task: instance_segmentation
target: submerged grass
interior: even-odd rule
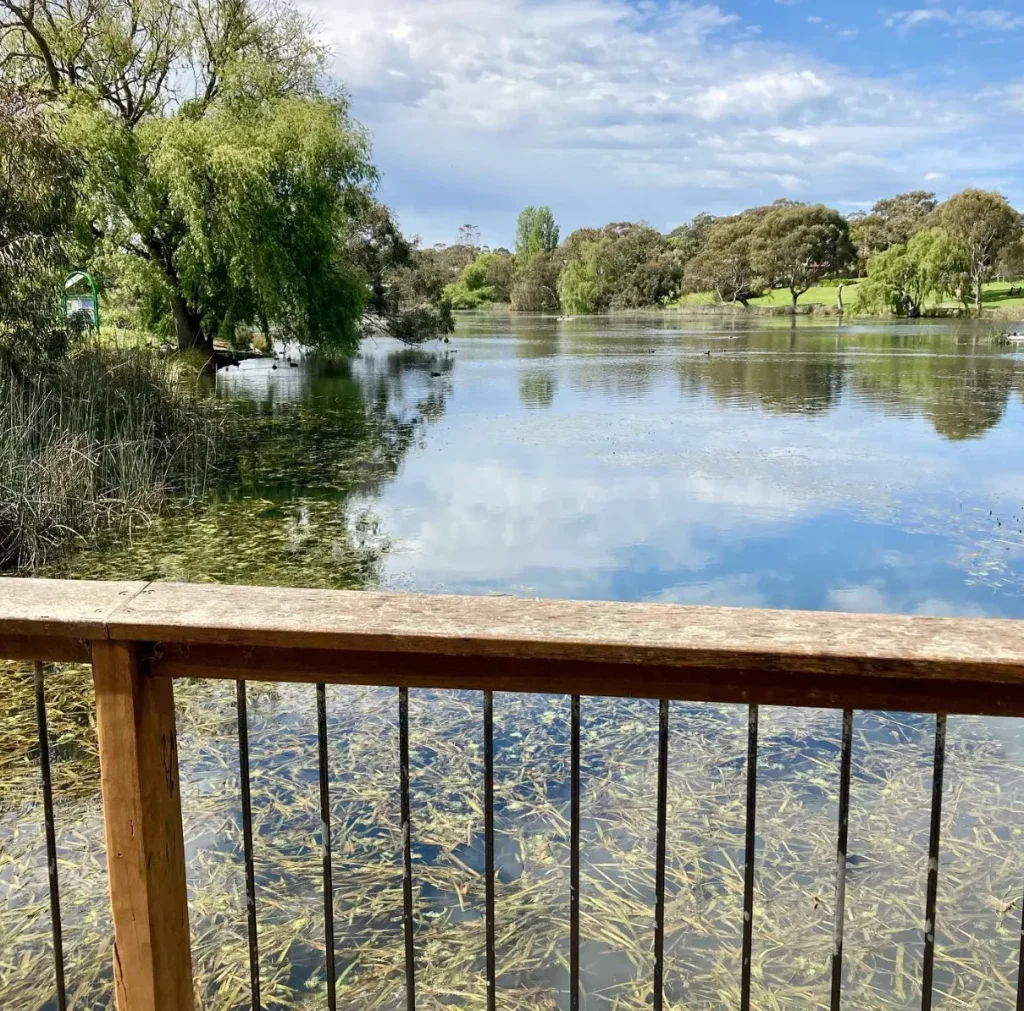
[[[828,1008],[841,714],[832,711],[765,709],[761,717],[753,1006],[762,1009]],[[1007,1009],[1014,1007],[1020,916],[1024,766],[1010,721],[951,718],[939,896],[936,1008]],[[670,1008],[707,1009],[735,1006],[739,981],[746,728],[744,707],[673,704],[671,718],[666,986]],[[844,987],[847,1006],[892,1009],[919,1006],[933,718],[859,713],[856,722]],[[568,1006],[568,699],[500,694],[495,700],[498,964],[499,1006],[510,1011]],[[582,956],[583,1008],[622,1011],[650,1007],[653,937],[656,703],[587,698],[583,706]],[[426,1009],[485,1008],[481,697],[474,692],[412,692],[411,741],[418,1006]],[[328,707],[340,1007],[353,1010],[404,1008],[396,692],[388,689],[329,688]],[[273,1011],[325,1006],[314,688],[251,685],[250,730],[263,1005]],[[196,682],[177,686],[194,958],[199,1006],[214,1011],[248,1008],[248,968],[233,685]],[[47,679],[53,711],[77,682],[83,720],[58,722],[55,771],[70,985],[78,1008],[106,1008],[110,999],[108,918],[87,675],[68,667]],[[8,770],[0,821],[0,1007],[36,1011],[51,997],[45,858],[29,727],[21,726],[27,758]],[[3,676],[30,697],[29,670]]]
[[[204,492],[214,452],[215,414],[197,393],[187,372],[143,351],[88,348],[38,371],[0,371],[0,569],[37,566],[52,559],[73,545],[96,541],[102,534],[147,523],[170,496],[192,498]]]

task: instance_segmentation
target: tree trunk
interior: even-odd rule
[[[842,294],[844,286],[842,283],[837,286],[837,312],[840,316],[844,315],[844,307]]]
[[[203,333],[198,315],[190,309],[183,298],[178,293],[171,293],[170,298],[179,351],[197,349],[211,354],[213,350],[212,340]]]
[[[980,271],[975,274],[975,305],[979,318],[982,314],[983,309],[982,296],[982,274]]]
[[[799,294],[796,290],[791,288],[792,306],[795,311],[799,303],[798,302]]]

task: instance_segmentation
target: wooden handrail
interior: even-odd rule
[[[1024,715],[1024,621],[851,614],[618,603],[157,583],[104,583],[0,578],[0,655],[47,660],[88,659],[88,642],[107,640],[148,644],[151,672],[158,676],[260,679],[660,697],[688,700]]]
[[[92,582],[0,578],[0,658],[91,662],[96,692],[98,739],[115,941],[115,983],[119,1011],[194,1011],[172,678],[195,677],[553,693],[584,695],[635,696],[664,699],[750,703],[752,761],[748,756],[748,792],[756,781],[756,705],[773,704],[843,708],[848,741],[854,708],[1024,716],[1024,622],[674,606],[133,582]],[[931,849],[937,854],[945,716],[937,722]],[[748,793],[747,867],[753,866],[753,793]],[[744,910],[753,909],[752,872],[748,869]],[[930,879],[928,923],[934,919],[934,881]],[[406,936],[411,939],[410,898],[406,889]],[[244,712],[244,685],[239,686],[240,714]],[[409,867],[408,823],[403,830]]]

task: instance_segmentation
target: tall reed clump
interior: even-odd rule
[[[169,497],[191,499],[204,493],[214,460],[216,423],[212,405],[201,396],[185,370],[147,352],[88,348],[40,369],[0,369],[0,569],[31,567],[45,563],[76,543],[93,543],[100,535],[147,523]]]

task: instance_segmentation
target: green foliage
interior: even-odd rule
[[[611,223],[601,230],[581,229],[569,235],[563,250],[566,265],[558,284],[564,310],[571,312],[605,311],[611,309],[628,309],[661,304],[679,296],[683,274],[683,257],[667,238],[645,224],[631,223]]]
[[[494,301],[509,302],[511,295],[511,290],[514,278],[514,258],[510,253],[494,251],[482,254],[464,270],[462,280],[471,291],[486,287],[492,288],[494,294]]]
[[[364,186],[372,176],[364,136],[349,127],[345,105],[335,100],[292,96],[256,103],[218,107],[196,122],[180,116],[156,122],[142,134],[151,188],[162,196],[158,237],[181,228],[180,237],[168,254],[168,271],[189,307],[197,313],[203,333],[233,342],[239,325],[269,327],[304,345],[347,352],[356,348],[366,296],[365,276],[343,257],[339,242],[369,203]]]
[[[906,245],[916,233],[924,228],[937,205],[935,194],[929,191],[914,191],[877,201],[869,214],[851,217],[851,233],[862,262],[896,245]]]
[[[517,272],[511,295],[511,308],[515,311],[531,311],[536,312],[555,311],[559,308],[558,283],[563,263],[556,250],[546,250],[536,255],[523,266],[517,266]]]
[[[919,317],[927,300],[958,294],[964,290],[964,280],[969,270],[969,256],[963,246],[942,229],[935,228],[916,233],[907,244],[897,244],[868,261],[868,278],[857,286],[856,305],[859,311],[890,311],[899,316]]]
[[[996,267],[996,272],[1003,278],[1010,281],[1019,281],[1024,279],[1024,238],[1020,238],[1004,247],[1001,252]]]
[[[411,324],[426,325],[431,336],[451,324],[440,302],[411,304],[403,318],[395,318],[399,248],[393,244],[389,293],[382,290],[380,273],[360,268],[361,243],[376,226],[373,190],[376,180],[365,132],[350,120],[345,97],[322,89],[326,53],[307,17],[285,0],[190,0],[181,4],[119,0],[98,0],[83,7],[47,0],[23,6],[0,0],[0,36],[5,72],[70,106],[66,136],[86,164],[77,211],[89,237],[92,266],[99,275],[124,284],[158,332],[174,332],[180,348],[210,349],[214,338],[230,342],[258,331],[319,348],[351,353],[366,326],[409,337]],[[366,319],[368,273],[372,291]],[[385,302],[393,314],[379,313]]]
[[[382,205],[373,203],[360,219],[358,231],[351,238],[347,252],[352,261],[369,279],[369,296],[363,317],[364,331],[385,333],[406,343],[415,344],[447,334],[455,328],[450,303],[443,298],[440,285],[436,285],[433,278],[418,273],[415,246],[403,236],[391,212]]]
[[[701,212],[689,222],[674,229],[667,237],[670,244],[678,251],[684,262],[688,262],[700,253],[705,247],[713,229],[720,219],[716,216],[706,212]]]
[[[61,311],[60,293],[68,266],[67,248],[74,206],[74,185],[80,168],[75,156],[60,139],[60,119],[57,110],[50,110],[29,93],[0,85],[0,358],[6,367],[21,366],[33,361],[57,359],[64,354],[74,333]]]
[[[746,212],[738,216],[719,219],[710,227],[702,248],[686,264],[683,282],[684,291],[692,293],[713,291],[720,302],[744,303],[761,292],[756,279],[751,256],[752,235],[760,223],[761,216],[755,212]]]
[[[473,288],[468,287],[464,282],[460,282],[446,286],[444,290],[444,296],[454,310],[468,310],[491,304],[496,301],[496,294],[493,288],[485,285]]]
[[[515,251],[518,267],[523,270],[532,259],[543,252],[553,250],[558,246],[559,231],[550,208],[546,206],[537,207],[529,206],[520,212],[517,223]]]
[[[980,313],[982,309],[982,285],[991,277],[1003,251],[1021,237],[1021,217],[1000,194],[976,189],[966,189],[939,206],[935,213],[937,223],[962,245],[970,259],[969,271],[975,288],[975,308]]]
[[[750,262],[754,272],[769,287],[782,286],[790,290],[794,307],[802,294],[824,277],[840,273],[855,260],[855,250],[851,241],[849,223],[839,212],[823,205],[806,205],[787,202],[772,207],[762,218],[750,238]]]
[[[575,255],[567,262],[558,280],[558,294],[564,312],[571,314],[591,313],[599,310],[601,282],[598,262],[601,249],[601,242],[585,242],[577,248]]]
[[[510,302],[514,271],[514,261],[511,255],[506,253],[488,252],[481,254],[464,268],[458,282],[446,286],[444,294],[454,309],[472,309],[497,302]]]

